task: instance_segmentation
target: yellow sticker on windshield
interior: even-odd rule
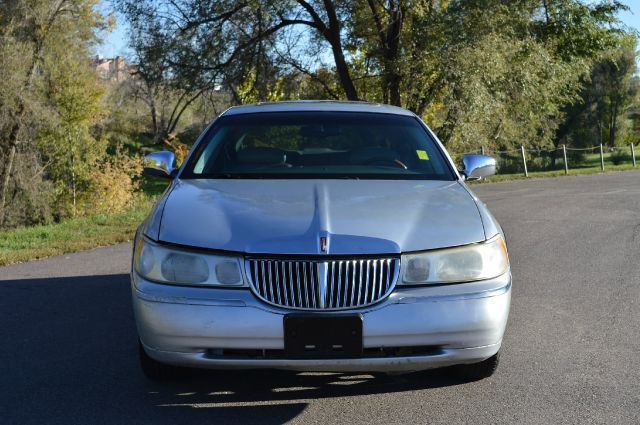
[[[429,157],[426,151],[424,150],[416,150],[417,154],[420,160],[429,160]]]

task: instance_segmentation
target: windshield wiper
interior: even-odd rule
[[[238,174],[224,173],[220,173],[218,174],[211,174],[203,176],[204,178],[215,179],[256,179],[265,178],[259,175],[246,175]]]

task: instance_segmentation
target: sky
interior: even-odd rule
[[[107,35],[103,43],[96,48],[96,54],[109,58],[118,55],[127,56],[127,50],[126,43],[127,41],[126,26],[120,22],[113,31]],[[640,0],[624,0],[623,3],[627,4],[631,10],[621,14],[621,20],[628,26],[640,31]],[[108,0],[102,0],[101,8],[104,13],[111,13],[114,11],[109,4]]]
[[[620,16],[622,21],[628,26],[636,30],[640,31],[640,0],[626,0],[622,2],[630,7],[630,11],[624,12]]]
[[[104,57],[111,58],[117,55],[126,56],[127,54],[127,50],[126,45],[127,41],[126,26],[121,23],[122,19],[117,18],[116,28],[110,33],[106,35],[102,44],[97,46],[96,50],[96,54]],[[115,13],[108,0],[102,0],[101,2],[100,9],[103,14],[115,14]]]

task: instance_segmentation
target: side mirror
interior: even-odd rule
[[[476,180],[494,175],[496,172],[496,160],[493,158],[488,156],[476,154],[465,154],[463,157],[464,168],[463,173],[468,180]]]
[[[144,174],[150,176],[168,179],[172,179],[177,168],[176,165],[176,158],[174,153],[169,151],[158,151],[145,156],[144,159]]]

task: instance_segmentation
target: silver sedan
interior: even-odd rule
[[[505,239],[499,224],[464,182],[494,174],[495,160],[481,155],[465,155],[461,173],[434,134],[415,114],[397,107],[363,103],[333,102],[283,102],[230,108],[218,117],[202,134],[179,169],[171,152],[157,152],[146,157],[146,173],[171,180],[170,186],[135,235],[131,284],[143,372],[151,379],[167,378],[176,366],[221,369],[244,368],[272,368],[305,371],[354,371],[405,372],[447,366],[466,379],[478,379],[491,375],[496,368],[510,307],[511,276]]]

